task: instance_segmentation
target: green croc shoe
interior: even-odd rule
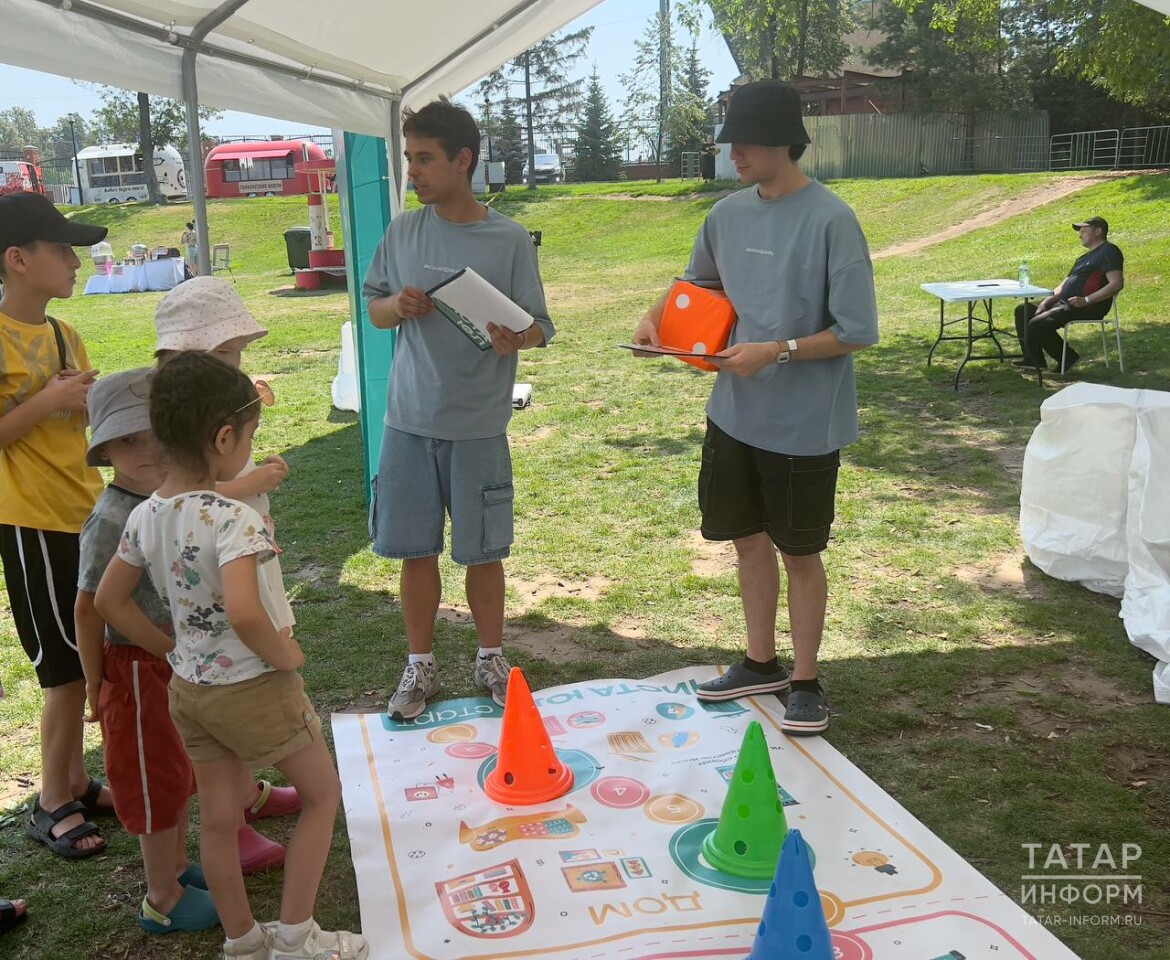
[[[139,916],[139,924],[145,932],[155,934],[165,934],[182,931],[195,931],[217,926],[221,922],[209,892],[197,886],[187,886],[178,904],[167,914],[163,914],[156,910],[144,898]]]

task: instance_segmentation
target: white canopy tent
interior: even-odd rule
[[[399,203],[402,185],[398,129],[402,107],[457,92],[597,4],[601,0],[430,0],[424,4],[390,0],[148,0],[1,0],[0,62],[184,100],[194,121],[194,102],[387,138],[391,142],[392,202]],[[201,269],[207,270],[207,235],[202,169],[187,171],[201,239]],[[197,129],[192,129],[193,157],[201,156]]]

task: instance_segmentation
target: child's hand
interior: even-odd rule
[[[91,682],[86,681],[86,694],[88,709],[84,717],[85,723],[94,723],[100,720],[99,700],[101,688],[102,680],[100,677],[96,680]]]
[[[305,660],[303,652],[296,641],[292,636],[292,627],[285,627],[280,630],[278,635],[282,645],[280,664],[274,661],[270,664],[278,670],[291,671],[299,670],[304,664]]]
[[[98,374],[97,370],[78,371],[74,370],[62,370],[59,374],[51,378],[40,392],[54,411],[61,410],[72,412],[85,412],[88,391]]]
[[[251,475],[256,485],[256,493],[269,493],[277,489],[289,473],[289,468],[286,462],[279,456],[273,455],[262,461]]]

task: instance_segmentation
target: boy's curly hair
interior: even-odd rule
[[[153,378],[150,399],[150,418],[152,431],[170,459],[190,467],[205,469],[209,467],[208,450],[213,446],[216,434],[224,426],[229,425],[238,431],[259,416],[259,405],[252,406],[258,398],[256,388],[246,375],[209,354],[199,351],[181,351],[163,361]]]

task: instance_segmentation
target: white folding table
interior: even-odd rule
[[[997,332],[1014,337],[1016,331],[998,330],[994,327],[993,304],[996,299],[1041,299],[1052,294],[1052,290],[1032,285],[1021,285],[1017,280],[1001,279],[921,283],[921,289],[940,299],[939,333],[928,354],[928,367],[938,345],[945,341],[966,342],[966,352],[956,372],[954,384],[956,391],[965,365],[972,360],[1002,360],[1020,357],[1020,354],[1005,354],[1002,346],[996,336]],[[972,348],[976,342],[989,339],[995,345],[996,354],[974,354]],[[966,315],[947,320],[946,306],[955,303],[966,303]],[[976,316],[976,308],[981,305],[985,316]]]
[[[99,273],[89,278],[84,291],[86,295],[158,291],[166,291],[173,288],[184,279],[184,261],[180,258],[164,258],[137,264],[114,265],[110,274]]]

